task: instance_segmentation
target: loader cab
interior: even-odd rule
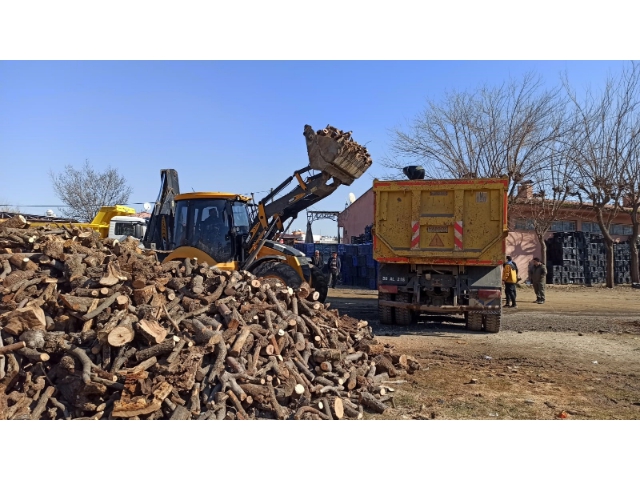
[[[176,196],[174,235],[171,248],[176,249],[180,247],[192,247],[202,251],[219,263],[226,263],[241,259],[243,252],[238,238],[249,233],[249,217],[247,207],[248,197],[226,193],[190,193]]]

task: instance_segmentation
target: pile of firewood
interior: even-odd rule
[[[351,137],[352,131],[345,132],[337,128],[329,125],[325,129],[317,130],[316,133],[319,136],[329,137],[341,145],[343,153],[349,152],[357,159],[362,162],[368,167],[372,164],[372,160],[367,150],[367,148],[354,141]]]
[[[260,279],[248,272],[227,271],[188,260],[159,263],[154,253],[142,251],[132,237],[123,242],[99,238],[98,233],[65,226],[31,230],[18,216],[0,226],[0,419],[360,419],[364,410],[382,413],[393,404],[393,385],[404,382],[399,377],[420,367],[413,358],[395,354],[374,338],[366,322],[340,315],[328,305],[313,300],[318,296],[305,282],[294,291],[272,278]]]
[[[349,185],[363,174],[372,165],[372,159],[366,148],[352,139],[351,132],[344,132],[330,125],[323,129],[315,131],[310,125],[305,125],[303,134],[306,139],[310,168],[322,171],[334,177],[344,184]]]

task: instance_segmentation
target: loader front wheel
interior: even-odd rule
[[[317,291],[320,295],[318,302],[324,303],[328,293],[328,285],[327,278],[324,274],[321,269],[315,268],[311,268],[311,287]]]
[[[256,267],[252,272],[256,277],[271,278],[275,278],[279,280],[287,286],[294,289],[299,288],[302,283],[302,280],[294,268],[289,265],[288,264],[274,261],[267,261]]]

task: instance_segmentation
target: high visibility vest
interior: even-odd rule
[[[517,283],[517,275],[515,270],[511,265],[507,264],[505,264],[503,268],[503,272],[502,279],[505,283]]]

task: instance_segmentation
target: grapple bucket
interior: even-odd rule
[[[372,159],[365,148],[351,139],[351,132],[343,132],[331,126],[317,132],[307,124],[304,129],[304,135],[306,139],[309,163],[312,169],[328,173],[345,185],[349,185],[366,171],[372,163]]]

